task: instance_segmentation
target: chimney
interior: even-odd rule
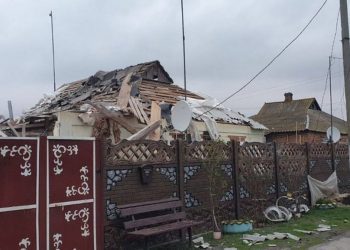
[[[293,94],[290,92],[288,92],[284,94],[285,98],[284,102],[289,102],[293,100]]]

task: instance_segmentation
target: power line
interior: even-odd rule
[[[330,58],[333,58],[333,54],[334,50],[335,41],[338,29],[338,25],[340,13],[340,8],[338,11],[334,34],[331,49],[331,54]],[[323,107],[324,99],[327,88],[328,79],[330,78],[330,75],[331,61],[328,66],[327,71],[326,77],[324,90],[322,95],[321,106],[321,110]],[[320,116],[321,112],[320,114],[319,112],[316,124],[316,130],[317,130],[319,123]],[[315,136],[314,134],[312,141],[314,141]]]
[[[230,95],[222,101],[210,109],[195,118],[198,118],[203,115],[211,111],[212,110],[225,102],[241,91],[249,85],[261,74],[278,58],[296,41],[309,26],[323,8],[327,2],[329,0],[325,0],[321,6],[308,22],[304,28],[297,34],[295,38],[292,39],[281,51],[265,66],[256,74],[245,84],[240,88],[232,94]]]

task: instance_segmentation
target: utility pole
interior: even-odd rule
[[[349,35],[348,15],[347,4],[347,0],[340,0],[340,13],[341,17],[342,37],[343,61],[344,74],[345,94],[346,104],[347,122],[348,144],[349,146],[350,142],[350,74],[349,76],[350,70],[350,56]]]

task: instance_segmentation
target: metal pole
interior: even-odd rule
[[[183,0],[181,0],[181,5],[182,21],[182,30],[183,46],[183,64],[184,78],[184,82],[185,96],[185,100],[187,100],[187,90],[186,73],[186,62],[185,45],[185,41],[184,24],[184,17],[183,4]]]
[[[52,56],[53,62],[53,69],[54,91],[56,91],[56,87],[55,70],[55,56],[54,43],[54,39],[53,22],[53,12],[51,11],[49,15],[51,19],[51,25],[52,41],[52,50],[53,58]]]
[[[350,80],[349,76],[350,70],[350,56],[349,35],[348,17],[347,4],[347,0],[340,0],[340,12],[341,16],[342,38],[343,60],[344,75],[345,93],[346,104],[347,122],[348,144],[349,146],[350,140]]]
[[[332,59],[330,55],[329,60],[329,75],[330,91],[330,106],[331,122],[331,128],[330,143],[333,143],[333,116],[332,99],[332,83],[331,66],[332,62],[331,61]]]
[[[330,104],[331,122],[331,132],[329,140],[329,142],[331,146],[331,162],[333,172],[335,170],[334,159],[334,153],[333,136],[333,117],[332,100],[332,79],[331,70],[332,58],[330,55],[329,60],[329,74],[330,92]]]

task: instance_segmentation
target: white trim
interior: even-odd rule
[[[36,204],[31,204],[33,205],[24,205],[20,206],[4,207],[0,208],[0,213],[3,212],[17,211],[24,210],[34,209],[38,207],[37,206]]]
[[[40,138],[36,137],[0,137],[0,140],[31,140],[35,141],[33,140],[37,140]]]
[[[39,198],[40,200],[39,193],[39,179],[40,177],[39,172],[40,166],[39,168],[40,162],[40,139],[38,136],[37,141],[37,157],[36,180],[36,207],[37,205],[36,212],[36,245],[37,250],[41,250],[39,248],[39,210]]]
[[[46,175],[46,237],[47,249],[50,249],[50,241],[49,232],[50,234],[49,225],[50,225],[49,220],[49,211],[50,213],[49,206],[49,191],[50,193],[49,186],[49,139],[46,140],[47,147],[46,152],[47,156],[46,171],[47,172]]]
[[[94,139],[93,144],[93,222],[94,228],[93,226],[94,236],[94,249],[96,250],[97,248],[96,227],[97,229],[96,220],[96,142]]]
[[[51,136],[47,136],[47,139],[50,140],[90,140],[95,141],[95,137],[59,137]]]
[[[56,207],[61,207],[65,206],[81,204],[92,203],[94,202],[94,199],[86,199],[84,200],[78,200],[63,202],[49,204],[50,209],[51,208]]]

